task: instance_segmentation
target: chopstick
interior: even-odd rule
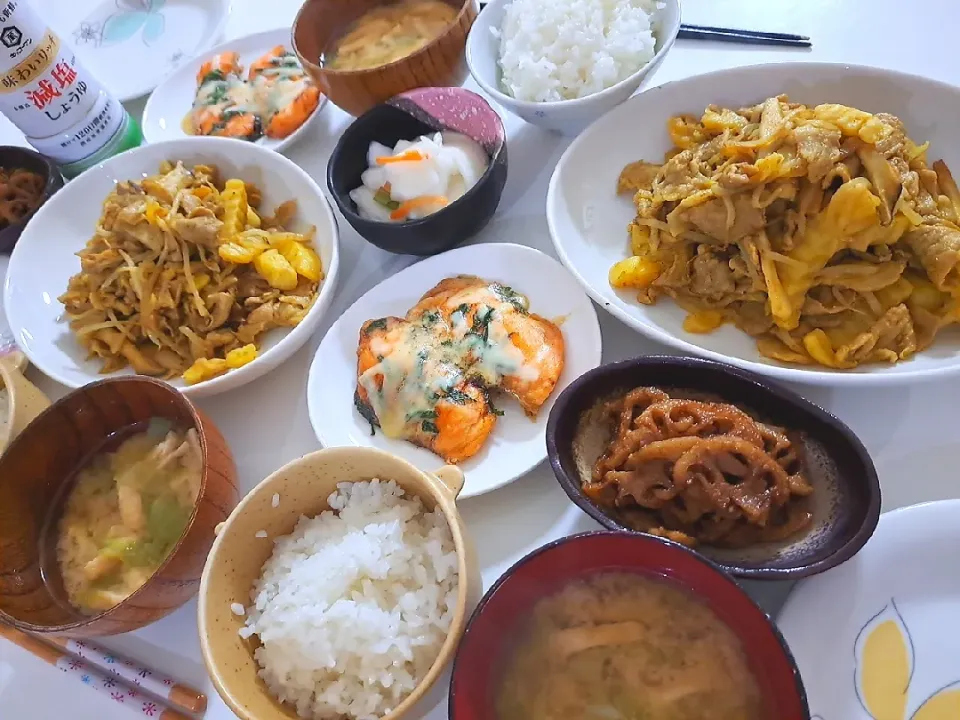
[[[746,44],[755,44],[796,47],[813,47],[809,37],[795,34],[760,31],[744,30],[687,24],[681,24],[678,35],[678,39],[707,40]]]
[[[109,654],[85,641],[76,641],[63,638],[50,638],[56,645],[44,641],[34,635],[22,632],[4,623],[0,623],[0,636],[10,641],[39,658],[67,673],[76,676],[83,684],[106,695],[118,703],[126,705],[141,715],[159,720],[193,720],[190,716],[166,707],[140,691],[147,690],[183,709],[202,713],[206,706],[206,696],[129,661]],[[91,663],[68,652],[65,648],[72,644],[84,652]],[[92,665],[98,658],[104,663],[103,667]],[[193,711],[189,704],[180,704],[185,700],[199,709]],[[130,678],[127,673],[131,669],[137,673]],[[175,696],[173,688],[182,689]]]
[[[682,23],[680,28],[708,32],[733,33],[754,36],[790,40],[810,40],[809,36],[795,34],[764,31],[739,30],[710,26],[704,26],[693,24]]]
[[[681,23],[678,35],[678,39],[699,40],[713,40],[723,42],[798,47],[813,47],[809,36],[786,33],[745,30]],[[488,3],[484,0],[480,0],[479,6],[482,10]]]
[[[206,696],[198,691],[173,680],[122,656],[109,652],[86,640],[80,641],[63,637],[51,637],[44,640],[59,647],[76,657],[86,660],[126,682],[137,686],[163,699],[174,707],[198,714],[205,712],[207,702]]]

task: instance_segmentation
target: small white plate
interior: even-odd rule
[[[318,348],[309,372],[307,390],[309,416],[318,439],[325,446],[367,446],[381,448],[402,457],[425,471],[433,471],[442,460],[431,452],[404,441],[386,438],[379,430],[372,436],[370,424],[359,415],[354,406],[359,329],[365,320],[392,315],[403,316],[430,289],[443,279],[461,274],[471,274],[508,285],[529,298],[531,311],[559,323],[565,339],[565,366],[554,392],[540,411],[536,422],[531,422],[513,399],[503,398],[501,404],[504,413],[479,453],[460,465],[467,478],[460,498],[483,494],[516,480],[546,458],[545,430],[550,409],[559,393],[578,376],[599,365],[601,357],[601,334],[594,307],[569,273],[555,260],[532,248],[511,244],[479,244],[449,251],[423,260],[384,280],[355,302],[328,331]]]
[[[154,90],[145,107],[142,120],[142,128],[145,140],[150,143],[190,136],[182,129],[182,122],[191,110],[197,88],[196,76],[202,64],[214,55],[229,51],[237,52],[244,68],[279,44],[292,50],[291,30],[282,28],[257,33],[223,43],[205,52],[183,65]],[[285,139],[261,138],[255,143],[278,152],[296,140],[316,119],[327,101],[326,95],[322,95],[318,106],[304,124]]]
[[[34,366],[52,379],[74,389],[102,378],[99,362],[88,358],[63,318],[63,307],[57,299],[67,288],[69,279],[81,269],[76,255],[92,237],[101,214],[103,201],[119,181],[140,179],[156,173],[161,162],[182,160],[186,165],[216,164],[225,177],[238,177],[259,186],[264,209],[271,210],[288,199],[297,199],[298,213],[292,230],[304,231],[312,225],[316,228],[314,243],[326,273],[315,302],[297,328],[272,330],[264,334],[258,357],[250,364],[196,385],[186,386],[179,378],[169,383],[193,399],[234,389],[257,378],[283,363],[308,340],[319,324],[335,292],[339,263],[339,231],[331,206],[313,179],[290,159],[250,143],[232,139],[196,137],[143,146],[120,154],[84,172],[45,203],[27,225],[12,253],[5,279],[3,304],[13,336]],[[129,368],[115,374],[133,374]]]
[[[776,621],[798,664],[814,720],[942,720],[960,717],[960,627],[960,562],[952,551],[960,545],[960,499],[911,506],[882,515],[874,535],[856,556],[842,565],[800,583],[788,599]]]
[[[49,19],[64,41],[74,49],[84,66],[122,102],[147,94],[171,72],[218,41],[222,35],[230,12],[231,0],[104,0],[97,2],[74,0],[42,0],[42,16]]]
[[[599,305],[629,326],[648,337],[688,353],[730,364],[780,380],[842,386],[892,385],[960,373],[960,328],[946,328],[929,348],[897,364],[869,364],[845,372],[780,363],[759,354],[754,339],[729,324],[710,334],[690,334],[682,326],[686,313],[667,297],[652,306],[637,303],[634,292],[613,290],[608,280],[611,265],[629,255],[627,227],[637,212],[629,199],[615,195],[616,182],[623,165],[634,160],[659,160],[672,145],[666,129],[669,117],[681,113],[701,114],[708,104],[739,108],[779,94],[788,94],[791,100],[808,104],[841,103],[871,112],[888,112],[900,118],[915,142],[930,141],[929,160],[943,159],[956,173],[960,165],[960,147],[953,127],[941,118],[960,116],[960,88],[929,79],[881,69],[837,64],[787,62],[723,70],[673,81],[640,93],[605,115],[576,138],[558,161],[547,191],[546,216],[557,255]]]

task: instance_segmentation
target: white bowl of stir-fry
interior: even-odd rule
[[[935,81],[879,69],[815,63],[784,63],[726,70],[673,83],[639,94],[594,124],[570,145],[558,164],[548,190],[547,219],[558,255],[598,303],[635,330],[673,347],[785,380],[842,385],[890,384],[960,373],[960,193],[950,171],[960,169],[960,153],[953,128],[941,119],[960,113],[960,90]]]
[[[315,182],[294,163],[279,154],[247,142],[219,138],[190,138],[145,146],[116,157],[84,173],[47,204],[31,221],[10,260],[3,298],[10,327],[20,347],[39,370],[68,387],[78,387],[111,373],[142,374],[164,379],[194,397],[227,391],[257,378],[289,358],[317,328],[334,292],[338,269],[338,228],[330,206]]]

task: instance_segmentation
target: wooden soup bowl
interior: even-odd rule
[[[357,116],[402,92],[422,87],[460,86],[469,74],[464,56],[467,36],[478,13],[477,0],[443,0],[459,11],[456,18],[446,30],[420,50],[389,64],[358,71],[331,70],[320,65],[320,55],[330,51],[331,45],[349,26],[369,10],[378,6],[390,4],[389,0],[306,0],[295,19],[292,32],[294,49],[302,65],[313,81],[334,104],[352,115]]]
[[[41,413],[10,445],[0,460],[0,620],[27,632],[60,634],[75,637],[97,637],[136,630],[171,613],[197,593],[206,556],[214,540],[216,526],[225,519],[238,501],[236,467],[228,445],[214,423],[177,390],[158,380],[137,376],[123,376],[96,382],[72,392]],[[78,470],[117,433],[154,418],[165,418],[178,425],[197,429],[202,450],[204,472],[198,501],[188,525],[174,549],[147,583],[119,604],[94,616],[85,614],[67,604],[54,551],[56,543],[56,524],[49,521],[60,511]]]

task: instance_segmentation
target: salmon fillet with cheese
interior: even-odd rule
[[[564,342],[561,330],[555,323],[529,312],[527,299],[505,286],[472,276],[460,276],[444,280],[422,297],[405,318],[387,317],[367,321],[360,330],[355,401],[358,411],[374,426],[379,426],[388,437],[402,438],[436,453],[449,462],[458,463],[478,453],[492,431],[500,411],[491,406],[489,393],[498,389],[515,396],[527,415],[533,419],[554,390],[564,366]]]

